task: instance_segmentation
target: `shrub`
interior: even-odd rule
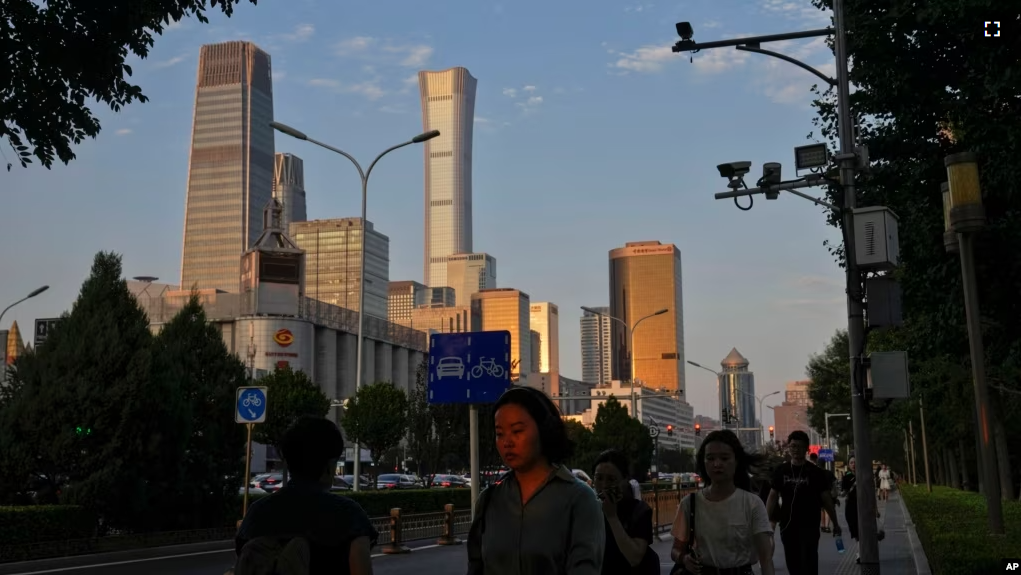
[[[355,493],[350,491],[337,493],[359,503],[371,518],[389,516],[391,508],[400,508],[403,514],[443,512],[445,504],[453,503],[456,509],[471,509],[470,489],[427,489],[405,490],[366,490]],[[261,494],[249,494],[249,506],[258,500],[269,495]],[[239,517],[243,499],[238,497],[233,517]]]
[[[75,506],[47,505],[45,506],[32,506],[0,507],[0,541],[7,545],[87,538],[93,536],[96,525],[96,517],[83,507]]]
[[[922,487],[903,485],[899,488],[914,523],[934,575],[980,575],[1000,571],[1002,557],[1021,557],[1021,532],[1015,527],[1021,524],[1021,503],[1014,501],[1003,501],[1004,522],[1007,527],[1007,536],[992,536],[989,532],[985,499],[983,495],[934,485],[931,495]]]

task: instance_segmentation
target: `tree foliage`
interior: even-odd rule
[[[397,388],[392,382],[377,382],[371,385],[361,387],[353,398],[349,401],[342,424],[349,438],[357,442],[369,450],[373,461],[378,464],[387,451],[397,446],[404,437],[408,427],[408,399],[404,391]]]
[[[320,388],[303,371],[295,371],[289,366],[278,367],[258,380],[257,384],[267,388],[266,422],[254,426],[253,438],[261,443],[278,447],[287,428],[297,419],[302,416],[325,417],[330,409],[330,401]]]
[[[6,140],[14,150],[22,166],[29,164],[33,155],[45,167],[50,168],[56,158],[66,164],[76,157],[71,146],[100,133],[100,124],[87,105],[88,100],[97,99],[116,112],[134,101],[148,101],[140,87],[128,81],[133,72],[126,60],[130,53],[145,59],[154,43],[154,35],[161,35],[169,24],[191,16],[206,24],[206,0],[106,0],[102,2],[39,2],[31,0],[4,0],[0,5],[0,28],[6,63],[4,75],[0,75],[0,141]],[[229,18],[238,0],[209,0],[209,7],[218,7]]]
[[[649,433],[649,428],[637,420],[631,417],[626,407],[619,402],[616,397],[612,396],[599,406],[591,431],[576,421],[565,422],[569,436],[575,443],[575,454],[569,463],[573,467],[591,473],[596,459],[602,451],[613,448],[620,450],[629,458],[632,466],[631,472],[634,478],[643,479],[651,467],[653,451],[653,440]]]

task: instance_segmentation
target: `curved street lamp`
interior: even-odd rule
[[[2,312],[0,312],[0,323],[4,315],[8,310],[21,303],[27,300],[35,297],[48,290],[50,286],[44,285],[34,290],[22,299],[18,300],[4,308]],[[2,326],[1,322],[0,326]]]
[[[290,126],[277,122],[270,122],[270,126],[276,130],[299,140],[306,141],[341,155],[345,157],[352,162],[357,170],[361,180],[361,206],[362,234],[362,246],[359,257],[359,298],[356,370],[356,390],[360,387],[362,376],[363,352],[365,265],[365,260],[367,221],[367,190],[368,180],[374,167],[381,158],[394,150],[413,144],[422,143],[440,136],[440,131],[434,130],[420,134],[407,141],[390,147],[377,155],[369,165],[368,169],[364,170],[358,161],[351,155],[337,148],[310,138],[304,133]],[[360,469],[361,457],[360,445],[356,442],[354,446],[355,459],[353,472],[356,478],[360,476]],[[359,491],[359,482],[355,481],[352,487],[355,492]]]

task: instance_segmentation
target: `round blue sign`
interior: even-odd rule
[[[245,388],[239,388],[237,399],[237,415],[236,419],[240,422],[260,422],[264,420],[266,409],[266,396],[262,388],[254,387],[249,387]]]

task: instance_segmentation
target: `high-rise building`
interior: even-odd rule
[[[824,442],[824,438],[815,430],[811,427],[808,413],[808,409],[812,404],[809,394],[810,380],[790,381],[785,386],[784,400],[782,404],[773,408],[774,414],[775,437],[777,441],[786,442],[790,432],[801,430],[809,434],[811,444],[819,444]]]
[[[530,374],[540,373],[540,356],[542,344],[542,337],[540,333],[534,330],[530,330],[530,366],[528,372]]]
[[[497,287],[496,278],[496,261],[494,257],[485,253],[464,253],[450,255],[447,260],[446,285],[453,288],[456,294],[456,305],[469,305],[472,294],[484,289],[492,289]]]
[[[559,315],[558,306],[549,302],[530,303],[530,329],[539,334],[539,342],[538,357],[533,359],[532,363],[537,367],[533,372],[548,374],[552,390],[559,391],[560,360],[559,351]]]
[[[719,388],[721,412],[721,421],[729,428],[741,428],[748,429],[757,428],[755,383],[753,373],[749,371],[749,361],[734,347],[721,362],[722,370],[719,375]],[[738,434],[744,445],[759,446],[761,439],[758,432],[740,431]]]
[[[279,202],[283,209],[282,222],[283,230],[288,230],[291,222],[307,221],[306,196],[304,185],[303,162],[301,158],[289,153],[277,153],[275,156],[272,195]]]
[[[629,242],[624,247],[611,250],[609,254],[610,300],[610,315],[621,320],[628,330],[618,322],[612,324],[613,379],[630,380],[632,360],[635,379],[648,387],[681,392],[681,398],[685,397],[685,369],[681,254],[676,246],[655,241]],[[630,349],[629,332],[634,344],[634,350]],[[650,317],[665,309],[663,314]]]
[[[611,320],[607,316],[585,311],[580,319],[580,331],[582,370],[582,381],[600,386],[607,385],[612,380],[611,373],[612,352],[611,337]],[[599,307],[589,306],[589,308],[606,315],[610,313],[609,307]]]
[[[440,71],[422,71],[418,73],[424,131],[439,130],[441,135],[424,143],[425,165],[424,282],[431,287],[449,286],[447,279],[447,259],[454,254],[472,252],[472,148],[475,98],[477,81],[463,66]]]
[[[402,281],[391,281],[388,285],[388,321],[402,325],[409,326],[412,318],[412,311],[417,307],[428,304],[428,297],[429,293],[425,285],[414,281],[406,280]]]
[[[365,314],[384,319],[388,318],[389,258],[389,237],[374,230],[372,222],[367,222],[367,242],[363,242],[363,227],[361,218],[343,218],[295,222],[290,225],[290,237],[306,252],[305,269],[305,295],[310,298],[354,311],[359,310],[360,251],[365,244]]]
[[[418,307],[411,312],[412,319],[408,327],[422,332],[453,333],[458,333],[482,330],[481,310],[480,301],[476,300],[471,305],[465,306],[429,305]]]
[[[273,104],[270,56],[250,42],[232,41],[203,46],[200,51],[186,200],[181,279],[183,289],[215,289],[236,294],[240,291],[241,255],[252,246],[262,231],[263,210],[271,199],[274,168],[274,131],[269,125],[273,118]]]
[[[481,331],[507,330],[511,333],[511,378],[517,378],[517,384],[524,385],[528,383],[528,373],[532,363],[531,359],[530,298],[527,293],[511,288],[497,288],[486,290],[482,290],[472,296],[474,301],[479,301],[482,320]]]
[[[454,289],[450,287],[442,286],[444,287],[431,287],[427,288],[426,304],[432,306],[440,305],[447,306],[452,306],[456,305],[456,293]],[[466,305],[470,305],[470,301]]]

